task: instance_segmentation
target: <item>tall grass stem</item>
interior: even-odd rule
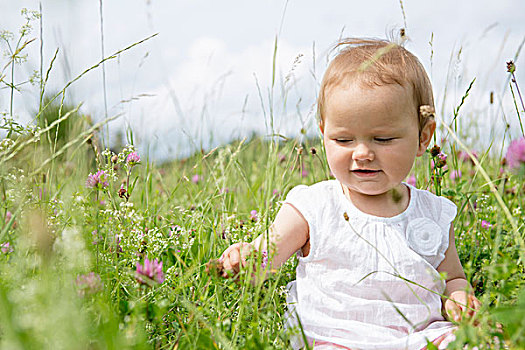
[[[103,0],[99,0],[99,4],[100,26],[101,50],[102,70],[102,83],[103,87],[104,105],[104,115],[106,119],[108,116],[107,100],[106,81],[105,59],[104,46],[104,34],[103,11]],[[106,130],[107,144],[105,141],[104,143],[106,147],[109,147],[109,128],[106,123]]]

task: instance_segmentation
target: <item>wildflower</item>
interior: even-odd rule
[[[439,152],[436,156],[435,166],[438,168],[443,168],[446,164],[447,156],[445,153],[441,152]]]
[[[438,145],[434,145],[430,150],[430,154],[432,157],[436,157],[441,151],[440,147]]]
[[[118,192],[119,197],[122,198],[128,199],[129,197],[129,195],[127,195],[127,191],[122,185]]]
[[[434,108],[428,105],[423,105],[419,107],[419,111],[421,115],[421,117],[425,120],[430,118],[434,118],[435,114],[435,112]]]
[[[148,284],[152,281],[159,284],[163,283],[164,279],[164,275],[162,269],[162,262],[159,263],[157,259],[151,261],[146,258],[144,260],[144,265],[141,265],[138,261],[136,264],[136,278],[139,284]]]
[[[96,230],[92,231],[93,240],[92,243],[94,245],[98,244],[99,240],[98,242],[99,235],[98,237],[98,232],[99,231]]]
[[[193,175],[191,180],[194,184],[198,184],[202,179],[200,175],[198,174],[194,174],[196,175]]]
[[[126,161],[129,165],[133,166],[140,162],[140,156],[135,152],[133,152],[127,155]]]
[[[407,180],[406,179],[407,184],[411,185],[415,187],[416,185],[416,178],[414,174],[413,174],[409,176]]]
[[[472,159],[470,157],[468,153],[464,151],[460,151],[458,154],[458,159],[459,159],[463,162],[471,162],[474,166],[474,163]],[[478,156],[478,153],[475,151],[471,151],[471,153],[477,160]]]
[[[275,188],[272,192],[272,195],[276,197],[279,197],[280,195],[280,191],[276,189]]]
[[[252,222],[256,222],[258,219],[258,212],[256,210],[252,210],[250,213],[250,219]]]
[[[111,160],[112,163],[115,164],[118,162],[118,155],[113,155],[110,160]]]
[[[13,252],[13,248],[11,247],[9,242],[5,242],[0,245],[0,250],[3,254],[7,254]]]
[[[226,187],[225,188],[221,188],[219,191],[220,194],[226,194],[230,192],[230,189]]]
[[[89,174],[87,179],[86,182],[86,187],[90,188],[103,189],[107,188],[109,184],[108,181],[108,177],[104,170],[100,170],[93,174]]]
[[[9,211],[7,211],[6,214],[5,218],[5,222],[6,224],[10,221],[12,217],[12,213]]]
[[[266,250],[263,250],[261,254],[262,256],[262,260],[261,265],[262,269],[265,269],[267,267],[268,263],[268,254]]]
[[[450,179],[453,181],[455,181],[461,178],[462,177],[462,173],[460,169],[451,171],[450,175]]]
[[[516,68],[516,67],[513,61],[511,60],[506,63],[507,65],[507,72],[513,74],[515,72]]]
[[[308,176],[309,175],[309,171],[305,169],[304,168],[301,172],[301,176],[304,178]]]
[[[173,234],[179,234],[182,230],[182,228],[178,225],[173,225],[170,230],[169,235],[169,237],[173,236]]]
[[[123,251],[123,250],[120,244],[121,240],[121,235],[117,234],[115,236],[115,247],[110,246],[110,252],[115,253],[117,257],[118,258]]]
[[[282,154],[279,154],[278,159],[279,157],[279,162],[282,163],[286,161],[286,155]]]
[[[512,141],[508,148],[505,158],[510,168],[515,169],[519,168],[521,165],[525,164],[525,137]]]
[[[485,220],[482,220],[481,225],[482,228],[487,229],[491,228],[493,225],[489,222]]]
[[[78,288],[79,295],[83,297],[83,296],[97,293],[103,289],[103,284],[99,275],[94,273],[95,272],[91,272],[86,275],[82,275],[78,276],[76,280],[76,284]]]

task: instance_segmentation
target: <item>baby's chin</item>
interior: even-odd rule
[[[363,196],[377,197],[384,196],[392,196],[395,200],[401,196],[402,197],[406,190],[404,184],[400,183],[399,185],[391,186],[387,186],[380,188],[375,187],[377,186],[346,186],[350,192]]]

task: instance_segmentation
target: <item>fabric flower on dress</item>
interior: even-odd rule
[[[409,243],[410,248],[421,255],[428,256],[434,256],[438,253],[442,238],[441,229],[436,222],[428,218],[416,218],[409,222],[406,230],[408,245]]]

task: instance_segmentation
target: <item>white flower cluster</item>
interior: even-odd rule
[[[7,152],[15,143],[15,141],[9,138],[5,138],[0,141],[0,153]]]

